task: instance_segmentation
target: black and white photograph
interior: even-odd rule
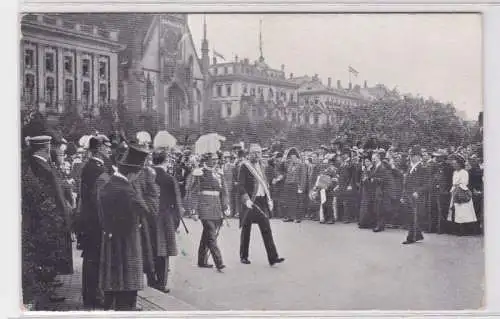
[[[480,13],[285,13],[67,12],[21,12],[19,19],[19,75],[21,222],[22,311],[112,311],[448,311],[485,309],[485,234],[483,134],[483,21]]]

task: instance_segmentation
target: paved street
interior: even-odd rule
[[[459,237],[429,234],[423,243],[407,246],[400,245],[405,236],[404,230],[391,230],[376,234],[368,230],[360,230],[353,224],[322,225],[309,221],[298,224],[284,223],[278,220],[272,220],[273,231],[280,256],[287,258],[284,263],[273,267],[268,265],[260,233],[257,227],[253,228],[250,249],[251,265],[239,264],[239,232],[237,220],[230,220],[230,227],[224,227],[221,231],[219,243],[227,267],[222,274],[212,269],[201,269],[196,267],[196,254],[201,231],[201,223],[190,220],[185,220],[191,234],[187,235],[182,229],[178,244],[184,253],[176,258],[172,267],[170,287],[173,291],[169,295],[199,310],[439,310],[479,309],[481,305],[484,269],[483,242],[482,237]]]

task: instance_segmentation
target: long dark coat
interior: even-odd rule
[[[99,195],[102,217],[102,244],[100,257],[99,288],[105,291],[136,291],[144,288],[143,264],[140,225],[141,215],[145,215],[145,204],[134,189],[129,181],[124,177],[113,175],[100,191]]]
[[[361,183],[361,192],[360,213],[359,226],[365,228],[371,228],[375,226],[376,220],[375,210],[376,194],[376,186],[375,182],[371,178],[372,174],[373,176],[374,166],[372,168],[362,173],[363,177]]]
[[[80,246],[83,251],[81,256],[90,259],[88,260],[98,261],[100,257],[100,250],[101,230],[99,227],[99,222],[97,201],[96,188],[96,182],[98,178],[105,170],[104,163],[93,158],[90,158],[86,163],[82,170],[81,179],[81,191],[80,198],[81,204],[79,213],[75,224],[76,232],[80,234],[79,238],[80,242]]]
[[[155,180],[158,186],[160,195],[158,212],[156,226],[156,256],[177,256],[178,254],[176,239],[176,230],[179,225],[183,206],[180,189],[178,183],[174,177],[169,174],[162,167],[154,167],[156,175]]]
[[[55,263],[55,271],[59,274],[65,275],[73,273],[72,245],[71,238],[71,209],[64,196],[64,192],[61,183],[62,182],[57,171],[49,162],[33,156],[31,157],[30,166],[33,173],[46,186],[45,188],[52,198],[61,217],[64,222],[57,237],[57,245],[61,253]]]
[[[137,177],[134,181],[131,181],[135,189],[138,193],[137,195],[145,205],[146,209],[142,211],[145,213],[140,216],[140,222],[142,227],[140,228],[144,267],[144,272],[149,273],[154,271],[154,259],[156,246],[156,242],[155,238],[156,234],[156,220],[158,213],[160,192],[155,181],[155,173],[153,169],[145,167],[139,173]]]

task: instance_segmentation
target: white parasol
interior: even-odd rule
[[[202,155],[206,153],[215,153],[220,150],[221,146],[221,142],[225,142],[226,138],[216,133],[211,133],[202,136],[196,141],[194,149],[195,153],[199,155]]]
[[[177,142],[176,138],[168,132],[166,131],[159,131],[154,138],[153,142],[153,146],[155,149],[164,148],[172,148],[176,146]]]

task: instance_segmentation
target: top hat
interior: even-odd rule
[[[133,167],[141,167],[144,165],[145,161],[149,154],[148,150],[144,148],[140,147],[133,145],[135,146],[129,146],[119,164],[121,165]]]
[[[91,150],[95,150],[100,146],[104,145],[109,146],[111,146],[111,144],[107,136],[103,135],[95,135],[97,136],[92,136],[89,140],[89,149]]]
[[[233,144],[232,149],[234,150],[238,150],[242,149],[242,148],[241,144]]]

